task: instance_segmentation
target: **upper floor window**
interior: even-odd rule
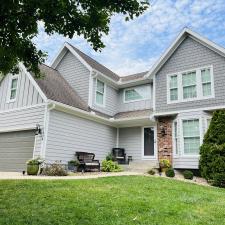
[[[208,66],[210,67],[206,67],[192,70],[193,71],[182,72],[170,75],[168,75],[167,88],[167,103],[172,103],[183,102],[187,101],[198,100],[207,98],[214,97],[213,80],[213,71],[212,66]]]
[[[124,101],[125,103],[135,101],[150,99],[151,92],[150,85],[146,85],[144,86],[139,86],[131,88],[125,89],[124,92]]]
[[[17,95],[18,83],[18,75],[12,75],[10,80],[9,87],[8,102],[16,101],[15,100]]]
[[[103,106],[104,105],[105,93],[105,83],[97,79],[96,82],[96,87],[95,100],[96,104]]]

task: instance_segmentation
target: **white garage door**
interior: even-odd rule
[[[26,162],[27,160],[32,158],[33,156],[33,150],[34,146],[35,134],[34,130],[30,130],[28,131],[24,131],[5,133],[0,133],[0,171],[13,171],[20,172],[24,170],[26,170]]]

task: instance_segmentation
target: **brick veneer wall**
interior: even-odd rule
[[[158,119],[157,130],[157,138],[158,152],[158,156],[159,160],[162,159],[166,159],[170,160],[171,164],[172,164],[173,153],[172,152],[172,118],[170,117],[163,117]],[[165,130],[165,135],[163,135],[161,131],[162,130],[162,126]]]

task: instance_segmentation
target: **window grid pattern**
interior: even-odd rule
[[[203,96],[210,96],[211,94],[211,78],[210,69],[208,68],[209,69],[205,69],[201,70],[201,76],[202,88]]]
[[[178,100],[178,84],[177,75],[173,75],[171,76],[170,77],[170,99],[171,101]]]
[[[103,105],[104,103],[104,96],[105,88],[104,83],[98,80],[97,79],[96,86],[96,103],[100,105]]]
[[[196,80],[196,72],[194,71],[192,72],[182,74],[182,78],[183,94],[183,99],[195,98],[197,97]]]

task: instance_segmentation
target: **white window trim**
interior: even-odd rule
[[[104,108],[105,107],[106,99],[106,86],[105,82],[104,82],[101,80],[96,78],[95,85],[95,103],[96,105]],[[96,99],[97,87],[97,83],[98,81],[102,82],[104,85],[104,93],[100,93],[103,94],[103,104],[101,104],[97,103]]]
[[[178,120],[174,120],[172,123],[172,140],[173,152],[173,156],[174,158],[178,158],[179,156],[179,148],[180,150],[179,142],[180,144],[179,138],[180,134],[179,136],[179,127]],[[176,149],[175,134],[175,128],[174,124],[177,123],[177,140],[178,154],[176,153]]]
[[[157,127],[156,125],[154,126],[145,126],[141,128],[141,141],[142,151],[141,156],[142,160],[156,160],[158,156],[157,145]],[[144,153],[144,128],[153,128],[154,130],[154,155],[152,156],[145,156]]]
[[[17,75],[14,75],[10,74],[9,82],[8,86],[7,99],[7,103],[12,103],[16,101],[18,93],[19,83],[19,77],[18,73]],[[13,79],[17,79],[16,94],[14,99],[10,99],[11,93],[11,87],[12,81]]]
[[[169,74],[167,74],[167,104],[171,104],[185,102],[200,100],[215,98],[214,84],[214,80],[213,65],[208,65],[210,66],[205,66],[197,68],[189,69],[190,70],[181,71]],[[196,71],[196,81],[197,97],[195,98],[191,98],[185,99],[184,100],[183,95],[182,74],[185,73],[192,72],[195,71]],[[201,75],[201,71],[202,69],[206,69],[208,68],[210,69],[211,81],[211,95],[207,96],[203,96],[202,86]],[[170,77],[176,75],[177,75],[178,87],[178,100],[171,101],[170,98]]]
[[[123,92],[123,102],[126,103],[138,102],[139,101],[150,100],[151,98],[151,85],[149,85],[150,89],[149,97],[144,98],[140,99],[132,100],[126,100],[125,97],[125,92],[128,90],[133,90],[135,88],[137,87],[132,87],[124,89]],[[143,87],[147,86],[148,85],[143,85]]]
[[[203,139],[203,128],[202,117],[200,116],[198,117],[187,117],[180,119],[180,128],[179,132],[181,133],[179,133],[180,139],[180,146],[182,146],[181,149],[180,153],[182,157],[187,157],[187,158],[191,157],[191,158],[195,157],[199,157],[199,154],[185,154],[184,151],[184,145],[183,128],[183,121],[186,120],[197,120],[198,118],[199,122],[199,132],[200,142],[200,146],[202,145]]]

